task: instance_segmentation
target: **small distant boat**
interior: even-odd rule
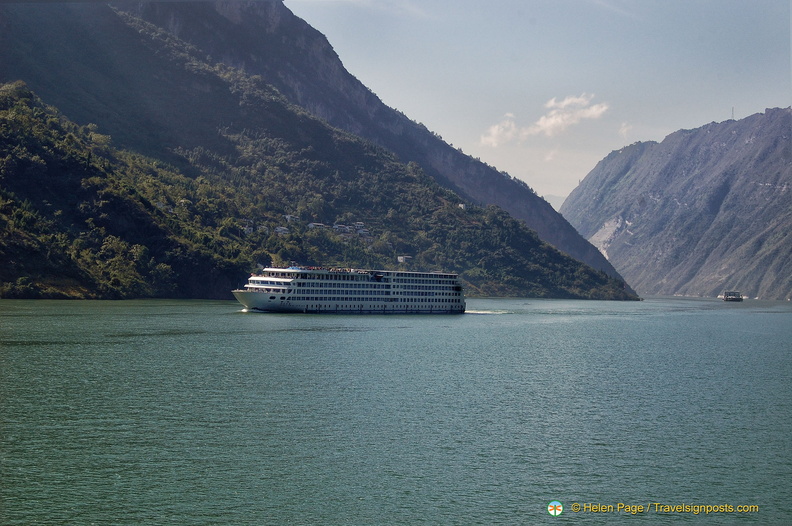
[[[723,301],[732,302],[739,302],[743,301],[743,295],[738,291],[725,291],[723,294]]]

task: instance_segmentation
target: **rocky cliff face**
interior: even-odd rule
[[[231,0],[227,1],[178,3],[125,2],[114,5],[170,32],[224,63],[261,76],[269,83],[275,86],[291,101],[335,126],[365,138],[394,152],[405,162],[415,161],[432,177],[476,203],[498,205],[536,231],[542,239],[598,270],[619,277],[614,267],[559,214],[525,184],[461,153],[421,125],[385,105],[379,98],[347,71],[324,36],[288,10],[280,0],[262,2]]]
[[[742,120],[713,123],[694,130],[684,130],[673,133],[660,143],[637,143],[612,153],[598,164],[564,203],[560,211],[585,237],[597,245],[628,281],[640,294],[671,294],[716,296],[725,289],[737,289],[750,297],[769,299],[789,299],[792,295],[792,109],[770,109]]]

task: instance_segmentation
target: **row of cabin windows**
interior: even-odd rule
[[[425,303],[448,304],[458,304],[462,303],[460,299],[456,298],[435,298],[431,299],[427,298],[380,298],[376,301],[390,302],[413,303]],[[290,299],[297,301],[331,301],[352,302],[371,301],[371,298],[355,297],[339,297],[317,296],[296,296]]]
[[[314,294],[339,295],[347,295],[352,294],[370,296],[391,296],[391,291],[361,290],[352,291],[346,290],[330,290],[308,289],[297,291],[301,294]]]
[[[452,292],[448,291],[444,292],[414,291],[402,291],[396,292],[373,290],[352,291],[346,290],[330,290],[308,289],[297,291],[301,294],[312,294],[347,295],[351,293],[358,295],[373,296],[409,296],[413,297],[418,296],[429,296],[433,297],[452,296],[457,297],[461,296],[461,292]]]
[[[409,291],[402,291],[397,294],[403,296],[431,296],[435,297],[442,296],[461,296],[461,292],[431,292]]]
[[[340,289],[344,290],[351,289],[370,289],[377,290],[392,289],[391,285],[372,283],[360,283],[346,284],[329,282],[325,283],[309,283],[297,282],[293,285],[297,288],[311,287],[309,288],[321,288]],[[459,290],[459,286],[447,285],[404,285],[400,287],[405,290],[445,291],[455,290]]]
[[[315,275],[308,274],[299,276],[299,279],[308,280],[333,281],[368,281],[372,279],[371,275],[366,273],[366,274],[353,275],[347,274],[337,274]]]
[[[262,275],[264,277],[275,277],[292,278],[299,277],[303,279],[333,279],[338,280],[363,279],[371,278],[372,274],[368,272],[361,272],[357,274],[352,274],[343,272],[324,274],[309,274],[289,272],[268,272]],[[425,279],[433,281],[440,279],[456,279],[456,275],[432,274],[423,274],[415,273],[413,274],[407,274],[411,277],[407,278],[404,274],[395,278],[400,280],[407,279]],[[394,277],[388,274],[383,274],[382,277]]]
[[[460,297],[462,292],[410,291],[402,291],[396,292],[377,290],[361,290],[353,292],[358,295],[371,296],[388,297],[392,295],[397,296],[420,297]],[[336,296],[345,295],[349,294],[350,290],[330,290],[305,289],[298,291],[302,294],[328,294]],[[259,289],[252,289],[260,292],[277,293],[287,293],[288,291],[284,289],[261,288]]]
[[[444,280],[433,279],[429,280],[425,279],[394,279],[393,282],[395,283],[412,284],[435,285],[439,284],[442,285],[454,285],[458,284],[458,280],[453,279],[449,280],[443,279]]]
[[[422,274],[417,273],[413,274],[410,274],[410,278],[399,277],[395,279],[413,279],[422,278],[427,279],[431,281],[435,281],[438,279],[456,279],[455,275],[433,274]]]
[[[401,287],[401,289],[406,290],[435,290],[433,291],[442,290],[459,290],[459,287],[449,286],[438,286],[416,285],[406,285]]]
[[[388,310],[399,312],[408,312],[416,309],[421,311],[432,310],[440,307],[420,305],[391,305],[389,310],[383,305],[375,306],[359,304],[355,305],[342,305],[343,311],[348,312],[357,309],[361,311],[365,308],[371,311],[386,311]],[[339,311],[339,305],[321,304],[311,304],[304,307],[309,311],[327,311],[331,312],[334,310]],[[443,307],[443,311],[456,311],[463,312],[463,308],[460,304],[455,306]]]
[[[308,287],[315,288],[328,288],[351,289],[378,289],[376,290],[391,289],[390,285],[371,283],[360,283],[346,284],[329,282],[327,283],[307,283],[297,282],[294,284],[296,288]]]
[[[405,290],[394,292],[383,290],[355,290],[354,294],[365,296],[391,296],[391,294],[395,296],[429,296],[433,297],[452,296],[458,297],[462,295],[462,292],[440,291],[421,291]],[[302,289],[294,293],[307,294],[324,294],[334,296],[343,296],[348,295],[351,291],[347,289],[331,290],[307,289]],[[260,292],[271,292],[283,294],[289,293],[289,290],[281,288],[276,289],[268,287],[252,288],[252,290]]]
[[[389,278],[385,277],[381,278],[388,282],[410,284],[420,284],[429,285],[433,284],[448,285],[457,285],[459,281],[451,276],[436,276],[429,279],[407,278]],[[299,279],[304,280],[317,281],[357,281],[366,282],[372,280],[372,276],[368,274],[353,275],[343,274],[331,274],[327,275],[300,275]],[[296,278],[295,275],[283,273],[271,274],[272,277]]]

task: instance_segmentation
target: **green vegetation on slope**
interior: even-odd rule
[[[226,74],[223,78],[239,95],[241,103],[272,108],[259,114],[282,120],[292,136],[269,136],[263,123],[256,129],[219,129],[232,149],[222,154],[199,147],[176,151],[188,164],[191,178],[169,165],[112,147],[112,140],[92,125],[78,126],[38,99],[22,82],[0,86],[0,278],[0,297],[209,297],[224,298],[258,265],[297,263],[311,265],[395,268],[397,255],[411,255],[414,268],[461,272],[471,293],[533,296],[630,299],[623,284],[570,258],[540,241],[533,232],[497,208],[462,207],[459,196],[438,186],[415,165],[402,165],[386,152],[288,107],[261,80]],[[332,229],[333,224],[352,225],[358,228]]]

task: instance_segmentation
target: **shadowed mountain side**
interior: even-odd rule
[[[159,42],[152,54],[172,62],[185,79],[209,83],[220,91],[196,95],[199,106],[227,96],[228,118],[237,124],[217,130],[229,155],[202,147],[178,149],[182,161],[196,177],[187,177],[166,163],[113,147],[112,138],[99,132],[96,124],[78,125],[38,98],[20,81],[0,86],[0,262],[0,297],[136,298],[147,297],[230,298],[230,290],[259,265],[288,265],[293,261],[308,265],[372,268],[408,267],[397,262],[397,255],[410,254],[417,270],[452,270],[459,272],[470,294],[613,299],[634,299],[622,282],[594,270],[539,240],[535,233],[497,207],[472,207],[425,175],[416,164],[402,165],[387,151],[332,127],[283,101],[262,82],[226,68],[203,63],[173,42]],[[183,99],[162,87],[164,91],[151,94],[177,104],[173,113],[190,112]]]
[[[542,239],[580,260],[615,277],[619,277],[613,266],[560,215],[524,183],[463,154],[424,127],[382,103],[379,98],[348,72],[325,37],[291,12],[280,0],[260,1],[168,2],[118,2],[111,4],[189,43],[216,61],[258,75],[274,86],[291,101],[335,126],[368,139],[395,153],[404,162],[417,162],[427,174],[475,203],[498,205],[536,231]],[[84,12],[69,29],[69,34],[81,33],[98,44],[114,48],[113,56],[133,61],[137,58],[125,54],[124,49],[135,49],[106,39],[126,32],[111,21],[110,10],[104,7],[81,7]],[[53,93],[43,92],[40,85],[47,80],[20,77],[68,114],[81,121],[86,111],[72,113],[68,103],[56,88]],[[63,33],[64,27],[39,27],[40,19],[28,18],[26,34],[15,37],[48,39]],[[111,126],[105,118],[85,114],[85,120],[98,123],[124,145],[138,146],[125,140],[123,129],[126,123]],[[183,131],[167,130],[172,133],[201,134],[200,123],[184,123]],[[145,107],[135,114],[142,125],[147,118]],[[162,139],[156,127],[151,127],[151,142]],[[112,77],[111,69],[102,68],[103,74]],[[34,53],[40,48],[34,44],[27,49]],[[90,27],[77,27],[90,20]],[[84,51],[74,50],[76,59]],[[201,107],[200,112],[213,110]],[[223,112],[219,106],[212,111]]]

